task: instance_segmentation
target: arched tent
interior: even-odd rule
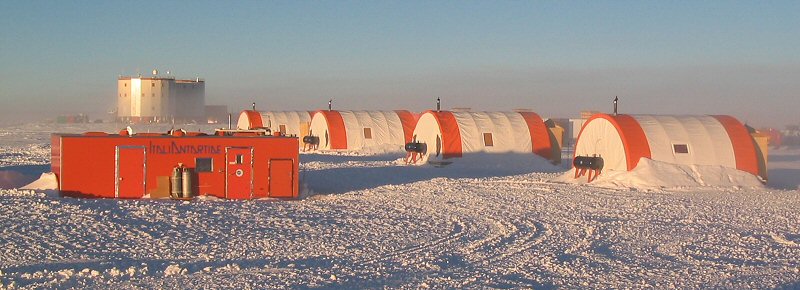
[[[274,132],[280,132],[286,135],[293,135],[302,137],[302,124],[307,124],[311,122],[311,116],[313,112],[305,111],[263,111],[243,110],[240,114],[237,124],[237,128],[241,130],[248,130],[260,128],[267,128]]]
[[[575,145],[575,156],[598,156],[603,158],[603,170],[634,170],[642,157],[668,163],[684,165],[712,165],[738,169],[759,176],[766,177],[766,169],[759,169],[760,156],[752,138],[745,126],[735,118],[723,115],[709,116],[630,115],[620,115],[596,114],[587,120],[582,128]]]
[[[547,159],[556,160],[561,157],[553,154],[550,134],[542,119],[534,112],[469,112],[427,111],[420,116],[412,137],[416,142],[423,143],[425,148],[420,157],[420,162],[436,161],[463,156],[466,153],[534,153]]]
[[[415,116],[408,111],[403,110],[389,111],[350,111],[322,110],[314,113],[311,122],[309,135],[319,137],[318,149],[329,150],[358,150],[369,147],[394,146],[399,150],[410,140],[416,121]]]

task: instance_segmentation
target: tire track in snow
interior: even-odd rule
[[[444,236],[425,243],[418,244],[385,254],[380,257],[361,261],[360,264],[371,264],[382,261],[386,261],[397,257],[406,256],[432,249],[435,247],[454,242],[465,235],[464,229],[467,228],[465,224],[457,220],[456,220],[451,223],[452,227],[449,233]]]

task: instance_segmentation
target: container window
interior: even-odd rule
[[[688,154],[689,152],[688,145],[686,144],[673,144],[673,150],[675,154]]]
[[[196,158],[196,169],[195,167],[196,172],[213,172],[213,159],[211,158]]]
[[[244,159],[242,154],[237,154],[236,157],[235,163],[238,164],[244,164]]]
[[[372,139],[371,128],[364,128],[364,138],[367,139]]]
[[[493,146],[493,142],[492,133],[483,133],[483,137],[485,146],[490,147],[488,146]]]

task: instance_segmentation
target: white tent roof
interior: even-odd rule
[[[670,116],[648,115],[614,115],[598,114],[590,118],[584,125],[576,143],[575,156],[599,156],[603,158],[604,164],[603,170],[631,170],[636,167],[640,158],[649,158],[653,160],[682,165],[714,165],[743,170],[758,175],[758,158],[751,138],[745,127],[735,119],[728,116]]]
[[[461,156],[465,153],[475,153],[479,152],[494,153],[519,153],[544,152],[543,148],[546,147],[548,158],[550,149],[550,137],[542,120],[535,113],[527,112],[443,112],[429,111],[421,116],[414,131],[414,137],[417,142],[426,144],[426,151],[422,158],[423,162],[431,159],[438,160]]]
[[[393,146],[399,151],[406,142],[406,135],[410,135],[411,127],[415,121],[413,115],[406,111],[317,111],[311,119],[310,135],[320,137],[319,149],[357,150],[370,147]]]
[[[237,124],[237,129],[248,130],[258,128],[267,128],[274,132],[280,131],[287,135],[294,135],[299,136],[301,132],[300,128],[302,123],[307,123],[311,122],[311,113],[307,111],[257,111],[246,110],[241,112]],[[281,130],[283,127],[284,131]]]

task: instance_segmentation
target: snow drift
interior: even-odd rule
[[[721,166],[697,165],[681,165],[658,161],[647,158],[641,158],[636,168],[630,171],[607,170],[602,172],[597,179],[588,184],[599,187],[659,188],[704,187],[734,187],[739,186],[760,188],[764,186],[760,179],[755,175],[735,169]],[[587,184],[587,176],[574,178],[575,168],[556,178],[555,181],[571,183]]]

